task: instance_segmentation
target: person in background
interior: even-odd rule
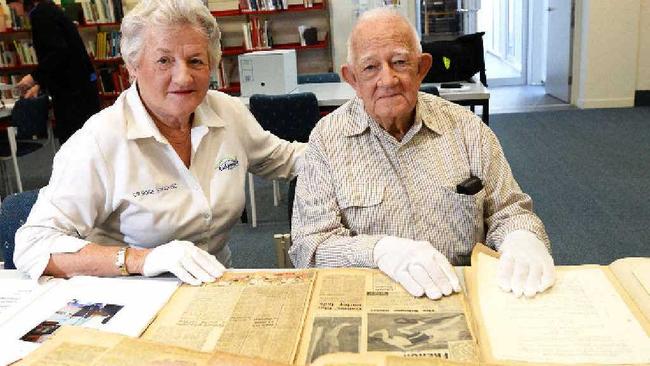
[[[42,273],[63,277],[78,275],[113,276],[135,274],[150,276],[170,272],[186,283],[197,285],[219,278],[231,263],[231,252],[227,244],[231,228],[236,224],[245,205],[245,181],[248,171],[269,178],[289,178],[295,175],[305,144],[287,142],[262,129],[243,103],[237,98],[215,91],[208,91],[211,69],[218,67],[220,55],[220,31],[214,18],[200,0],[142,0],[126,15],[121,24],[121,47],[124,60],[134,82],[112,105],[92,117],[62,147],[55,157],[50,183],[42,190],[25,224],[16,233],[14,260],[17,268],[37,279]]]
[[[297,183],[292,229],[291,259],[297,267],[377,267],[403,286],[411,295],[436,299],[460,290],[459,281],[451,265],[468,265],[472,249],[477,242],[483,242],[501,253],[497,280],[501,287],[518,295],[532,296],[549,288],[554,282],[554,262],[549,252],[550,244],[542,222],[533,212],[531,198],[522,192],[515,180],[495,135],[477,116],[465,108],[418,90],[432,63],[431,55],[422,53],[416,30],[402,15],[390,9],[380,8],[363,13],[348,39],[348,61],[342,68],[342,76],[356,91],[357,96],[320,121],[311,133],[303,167]]]
[[[56,121],[54,132],[60,143],[65,143],[69,137],[83,125],[88,118],[100,110],[100,101],[96,84],[96,75],[92,64],[76,26],[64,14],[61,9],[50,0],[23,0],[25,11],[29,13],[32,30],[33,45],[36,52],[38,63],[35,70],[21,79],[17,86],[25,98],[30,98],[38,95],[41,90],[46,89],[52,97],[54,116]]]

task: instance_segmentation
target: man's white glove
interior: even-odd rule
[[[424,294],[431,299],[438,299],[451,294],[460,291],[459,281],[451,265],[444,255],[437,250],[427,241],[417,241],[392,236],[388,236],[379,240],[375,245],[373,255],[374,261],[380,270],[399,283],[412,295],[418,297]]]
[[[528,297],[533,297],[536,293],[540,293],[552,286],[555,280],[555,272],[554,261],[543,242],[539,240],[535,234],[526,230],[517,230],[506,235],[499,249],[501,256],[498,264],[497,279],[499,285],[506,293],[511,291],[518,297],[524,294]]]
[[[165,272],[170,272],[176,276],[182,281],[192,285],[199,285],[204,282],[213,282],[217,278],[221,277],[226,269],[214,256],[203,250],[195,246],[192,242],[175,240],[168,243],[154,248],[145,258],[143,266],[143,274],[148,277],[158,275]]]

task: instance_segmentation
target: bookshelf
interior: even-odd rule
[[[306,6],[302,0],[288,0],[287,9],[240,9],[240,1],[222,0],[211,0],[217,2],[230,1],[237,8],[233,9],[210,11],[219,24],[222,34],[222,60],[219,67],[215,68],[213,88],[235,96],[241,91],[238,80],[237,55],[264,49],[293,49],[297,50],[298,74],[333,71],[332,62],[328,2],[324,0],[316,0],[312,6]],[[120,22],[107,21],[102,17],[86,23],[78,24],[78,29],[98,73],[100,96],[106,103],[115,99],[124,87],[123,83],[128,81],[123,61],[115,44],[119,44],[119,32]],[[268,32],[273,42],[267,47],[247,47],[242,25],[249,23],[252,19],[269,24]],[[8,63],[0,62],[0,80],[9,83],[15,83],[22,77],[35,69],[36,64],[19,60],[16,53],[16,59]],[[7,48],[15,50],[14,41],[31,43],[31,31],[27,29],[8,29],[0,32],[0,41],[12,45]],[[317,28],[317,41],[312,44],[301,44],[297,25]],[[123,7],[129,10],[137,1],[126,0]],[[100,40],[100,35],[106,35],[106,39]],[[117,80],[112,73],[119,73]],[[112,82],[110,87],[103,85]]]
[[[229,3],[238,8],[214,10],[215,4],[228,2],[228,0],[209,0],[207,6],[211,9],[211,13],[216,19],[222,32],[222,62],[219,66],[217,81],[220,90],[230,94],[239,94],[238,56],[245,53],[261,50],[286,49],[296,49],[298,74],[328,72],[333,69],[330,41],[329,4],[326,0],[312,2],[313,6],[306,6],[302,0],[289,0],[286,9],[280,9],[278,5],[282,1],[257,0],[258,8],[239,8],[240,4]],[[317,32],[316,41],[312,44],[301,44],[301,39],[298,29],[299,25],[316,28]],[[255,43],[255,29],[265,29],[268,37],[263,37],[264,31]],[[249,41],[244,29],[245,24],[249,24]],[[251,26],[252,22],[257,22],[257,26]]]

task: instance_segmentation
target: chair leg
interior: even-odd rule
[[[274,205],[275,207],[279,206],[279,203],[281,199],[279,186],[279,182],[278,181],[274,179],[272,182],[273,186],[273,197]]]
[[[251,226],[256,228],[257,224],[256,205],[255,200],[254,183],[253,178],[254,178],[252,173],[248,173],[249,195],[251,207]]]
[[[22,193],[23,191],[22,183],[19,169],[17,161],[17,151],[16,132],[17,132],[15,127],[8,127],[7,129],[11,155],[13,165],[16,176],[16,180],[17,184],[18,192]]]

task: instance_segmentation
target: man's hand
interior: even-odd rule
[[[39,93],[40,89],[40,85],[36,84],[25,92],[23,96],[23,97],[27,99],[37,97]]]
[[[204,282],[214,282],[216,278],[221,277],[226,269],[214,256],[199,248],[189,241],[181,241],[175,240],[166,244],[153,248],[149,254],[145,257],[143,268],[143,274],[146,276],[154,276],[166,272],[170,272],[177,276],[182,281],[192,285],[199,285]]]
[[[437,250],[427,241],[416,241],[409,239],[388,236],[379,240],[375,245],[373,257],[378,268],[400,284],[412,295],[418,297],[424,294],[431,299],[437,299],[460,291],[459,281],[452,267],[444,255]]]
[[[36,85],[35,81],[31,75],[32,74],[29,74],[25,76],[16,84],[16,87],[20,92],[21,95],[25,95],[26,92]]]
[[[528,297],[532,297],[544,291],[552,286],[555,280],[555,269],[553,259],[542,241],[538,239],[536,235],[526,230],[517,230],[506,235],[499,249],[501,256],[498,264],[497,279],[499,285],[506,293],[511,291],[518,297],[523,294]]]

